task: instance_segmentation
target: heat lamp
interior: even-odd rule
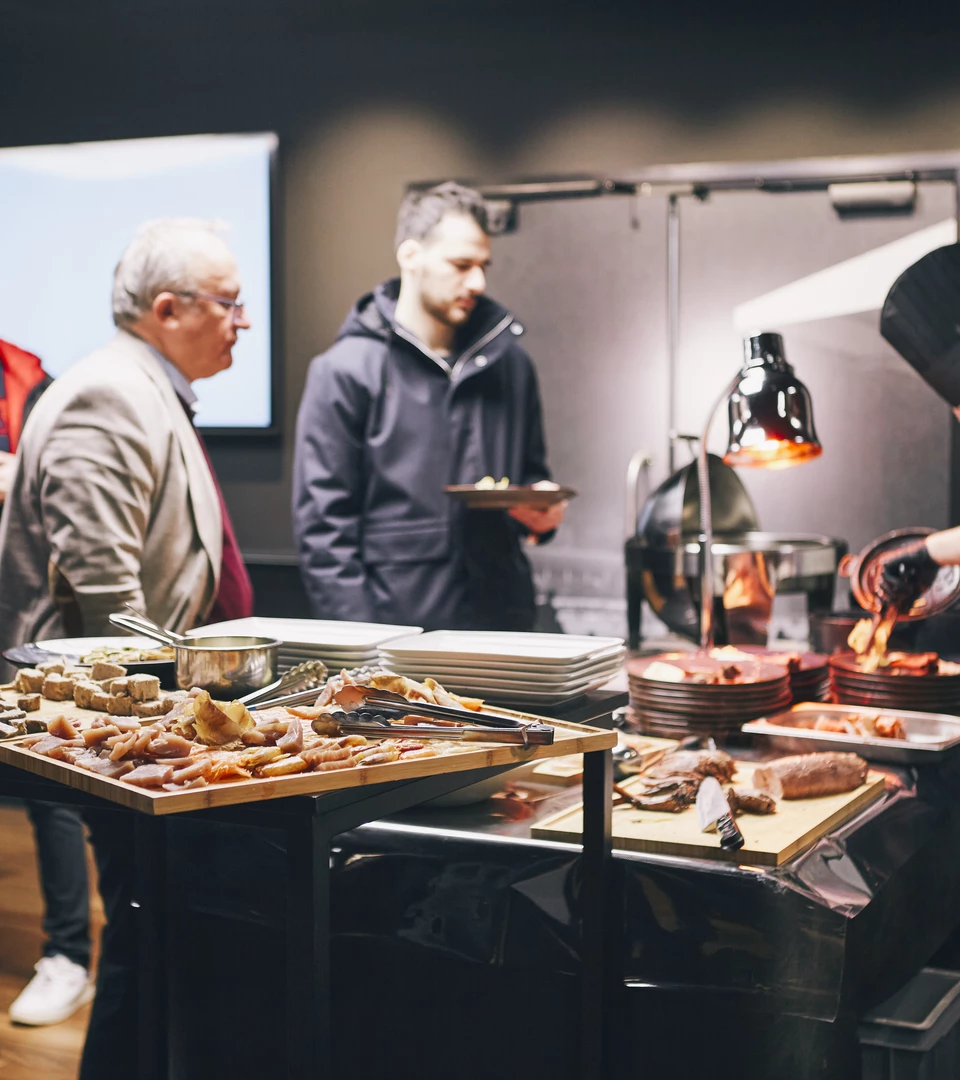
[[[769,331],[752,335],[744,340],[744,364],[710,411],[700,442],[698,461],[701,537],[701,592],[700,596],[701,646],[707,650],[714,645],[713,599],[714,595],[712,549],[713,535],[707,451],[710,426],[723,404],[727,403],[730,427],[728,446],[722,458],[726,465],[779,469],[801,464],[820,456],[822,448],[815,431],[810,393],[786,360],[782,336]]]

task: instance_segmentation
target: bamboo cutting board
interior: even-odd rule
[[[583,754],[578,754],[567,757],[547,759],[535,765],[530,775],[532,779],[538,782],[560,786],[574,786],[582,782],[583,764]],[[672,739],[664,739],[621,732],[617,735],[620,742],[625,742],[635,750],[639,757],[639,761],[644,762],[677,747],[679,741]]]
[[[504,765],[521,765],[538,759],[613,748],[617,740],[616,733],[500,709],[488,708],[488,712],[548,724],[556,730],[553,745],[524,747],[518,744],[464,744],[471,748],[435,757],[319,773],[303,773],[280,777],[216,783],[204,787],[171,792],[147,790],[86,771],[68,763],[40,756],[12,741],[0,742],[0,761],[144,813],[159,815],[301,795],[312,795],[359,786]],[[68,703],[44,702],[56,707],[46,715],[91,721],[100,714]]]
[[[40,709],[26,714],[28,719],[38,719],[49,720],[61,715],[67,717],[73,721],[91,720],[97,716],[103,715],[102,712],[81,709],[75,705],[73,701],[56,702],[41,698]],[[19,692],[11,690],[9,686],[0,686],[0,699],[11,705],[15,705]]]
[[[699,827],[695,805],[679,813],[644,811],[628,805],[616,805],[613,814],[613,842],[615,848],[646,853],[702,858],[763,867],[779,866],[809,846],[881,796],[884,790],[884,774],[870,772],[864,785],[848,793],[801,800],[778,800],[776,813],[769,815],[739,815],[736,820],[745,840],[744,848],[730,853],[721,849],[717,832],[702,833]],[[532,828],[532,835],[537,838],[580,843],[582,830],[582,803],[543,820]],[[750,788],[755,763],[738,762],[733,786]],[[638,781],[634,779],[621,785],[628,791]]]

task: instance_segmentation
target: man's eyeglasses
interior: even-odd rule
[[[217,303],[235,319],[244,317],[245,311],[245,305],[244,301],[201,292],[182,290],[172,290],[174,294],[180,296],[196,300],[203,299]]]

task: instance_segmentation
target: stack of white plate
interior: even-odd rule
[[[307,660],[321,660],[333,672],[379,663],[379,647],[390,639],[402,637],[406,640],[420,633],[420,627],[343,621],[251,617],[204,626],[191,631],[191,636],[244,635],[276,638],[282,643],[278,651],[278,665],[281,671]]]
[[[391,640],[380,648],[383,667],[418,680],[431,676],[448,689],[462,694],[519,705],[561,705],[607,683],[621,668],[625,653],[623,639],[556,634],[456,631],[435,631],[416,636]]]

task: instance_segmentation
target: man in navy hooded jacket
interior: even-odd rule
[[[535,613],[534,585],[522,544],[549,538],[564,516],[560,505],[545,511],[525,506],[507,512],[467,510],[443,491],[446,484],[474,484],[486,475],[525,485],[549,479],[536,373],[520,342],[524,330],[510,312],[483,295],[490,254],[486,208],[478,192],[450,183],[408,195],[399,213],[396,251],[401,278],[384,283],[356,303],[332,348],[312,361],[298,417],[294,471],[293,519],[303,577],[314,617],[422,625],[426,628],[531,630]]]

